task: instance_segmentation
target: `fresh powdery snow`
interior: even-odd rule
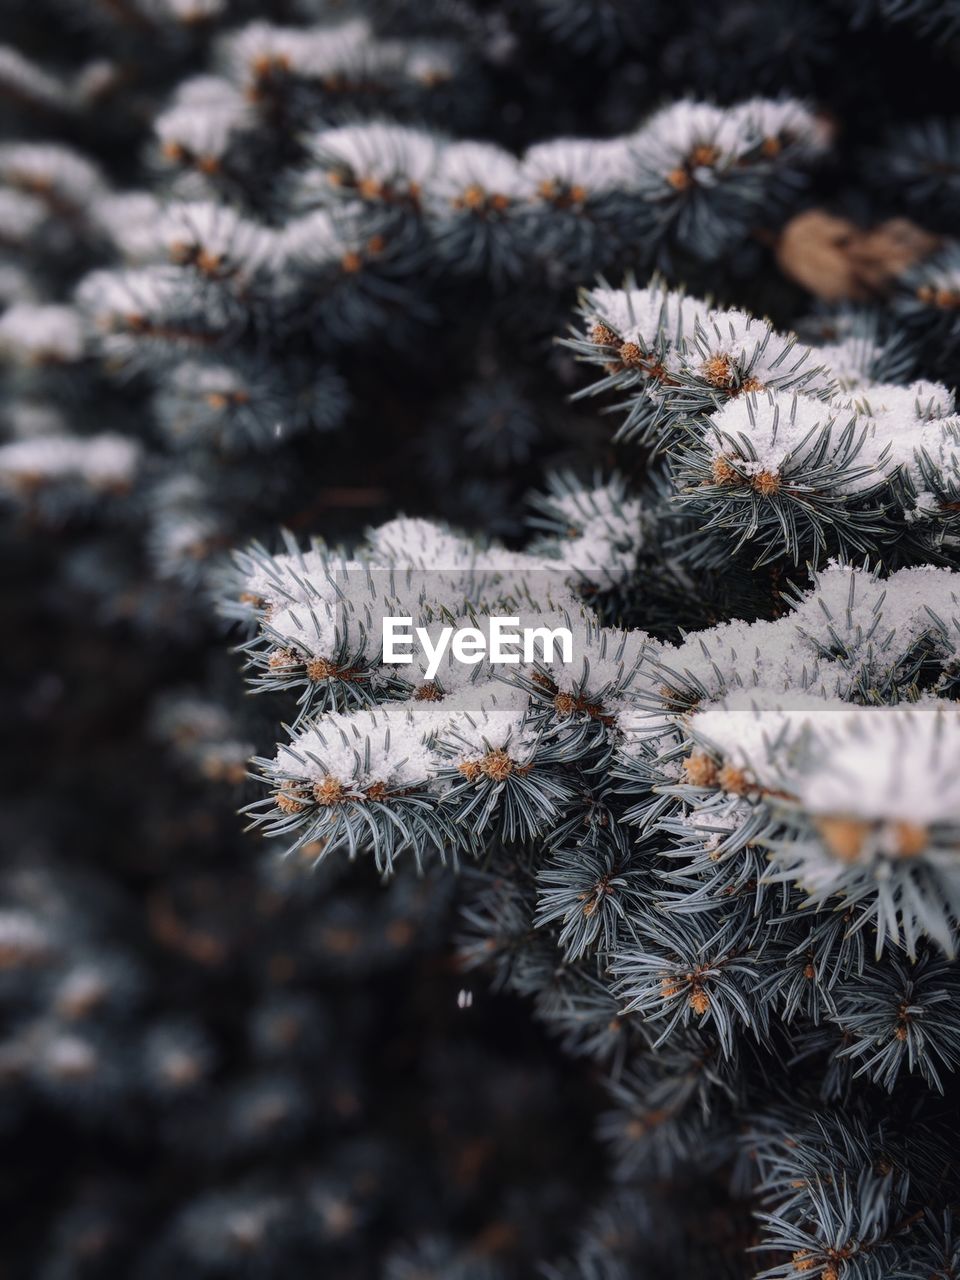
[[[802,148],[808,155],[816,155],[826,151],[830,141],[830,129],[822,117],[817,117],[810,109],[794,99],[781,99],[751,98],[735,105],[732,112],[737,128],[742,131],[748,145],[754,146],[773,139],[786,141],[793,146]]]
[[[396,703],[347,713],[329,712],[315,725],[295,736],[289,745],[281,745],[273,764],[277,778],[302,780],[315,783],[329,777],[349,788],[361,790],[379,783],[398,788],[424,785],[431,775],[431,752],[424,741],[438,715],[439,704],[424,704],[426,711],[419,706],[415,717],[409,705]]]
[[[650,528],[644,510],[618,479],[582,488],[562,476],[537,504],[541,535],[526,553],[476,542],[439,523],[402,516],[374,530],[349,562],[318,546],[273,557],[258,548],[239,558],[239,576],[262,634],[247,650],[268,675],[278,646],[301,660],[301,717],[264,772],[275,788],[278,832],[307,831],[320,810],[345,803],[412,803],[426,832],[432,805],[454,805],[475,785],[485,824],[505,789],[511,822],[543,818],[567,785],[556,773],[602,743],[618,777],[640,792],[624,823],[663,824],[680,856],[725,856],[785,826],[796,832],[785,845],[770,844],[770,877],[801,885],[812,898],[838,892],[845,875],[897,876],[901,894],[912,872],[903,850],[939,873],[950,843],[925,834],[960,822],[960,788],[950,772],[960,749],[960,711],[941,702],[960,651],[960,575],[940,567],[904,568],[882,577],[868,568],[831,561],[772,619],[726,621],[672,643],[654,641],[643,631],[603,626],[582,591],[634,570]],[[751,471],[783,469],[824,437],[865,439],[856,464],[870,458],[879,477],[891,456],[907,458],[906,445],[888,450],[880,438],[906,417],[916,433],[939,430],[954,407],[948,392],[932,383],[905,389],[831,392],[832,399],[788,390],[733,397],[706,423],[718,457],[734,451]],[[713,330],[720,354],[779,378],[782,363],[812,364],[809,352],[759,326],[728,319]],[[494,618],[523,634],[536,630],[569,634],[570,647],[508,663],[491,652]],[[357,671],[309,671],[309,657],[333,658],[335,649],[360,664]],[[856,705],[884,697],[894,679],[904,685],[899,706]],[[898,909],[885,901],[887,933],[900,932]],[[907,687],[910,672],[930,669],[922,687]],[[915,944],[905,916],[902,931],[908,949]],[[368,696],[378,704],[341,709]]]
[[[79,479],[93,488],[126,488],[132,483],[141,455],[139,444],[129,437],[105,433],[85,438],[70,436],[41,436],[0,446],[0,481],[15,482],[19,480],[56,481]]]
[[[711,160],[709,167],[728,167],[758,143],[755,131],[745,126],[745,119],[712,104],[682,99],[660,110],[632,136],[636,163],[656,173],[666,173],[683,163],[698,148],[713,148],[717,153]]]
[[[596,585],[621,578],[629,573],[635,563],[643,542],[643,500],[628,496],[621,485],[610,484],[595,488],[551,496],[550,508],[569,522],[569,540],[562,544],[560,563],[565,573],[572,569]]]
[[[323,168],[308,171],[309,186],[304,186],[300,192],[301,198],[327,203],[337,196],[349,196],[358,186],[364,198],[373,198],[378,192],[363,186],[365,180],[389,189],[391,194],[417,198],[435,172],[442,145],[440,137],[425,131],[385,122],[374,121],[323,130],[313,135],[308,144],[311,152]],[[348,179],[346,184],[338,180],[342,175]]]
[[[839,418],[837,409],[825,401],[804,394],[767,392],[760,394],[749,394],[731,400],[708,419],[707,442],[714,457],[735,456],[744,474],[777,473],[788,470],[787,461],[793,457],[800,462],[824,432],[829,431],[835,441],[845,426],[854,422],[854,409],[847,410],[845,421]]]
[[[826,393],[834,388],[833,380],[828,370],[822,369],[815,350],[799,342],[793,334],[780,333],[768,322],[736,309],[714,309],[696,326],[690,342],[674,356],[679,371],[708,377],[709,363],[724,359],[743,378],[755,379],[764,386],[790,387],[800,382],[806,390]]]
[[[277,235],[273,230],[245,218],[234,210],[212,201],[186,201],[171,203],[156,220],[155,229],[159,248],[163,257],[176,263],[192,260],[192,255],[203,254],[209,263],[208,269],[214,272],[242,271],[247,276],[271,262],[276,253]]]
[[[630,180],[630,152],[628,144],[622,139],[598,140],[556,139],[534,145],[525,152],[522,163],[524,171],[538,192],[545,187],[549,190],[556,183],[565,187],[581,187],[587,197],[624,187]]]
[[[331,712],[280,748],[272,766],[277,778],[318,782],[330,777],[350,788],[363,791],[379,783],[397,789],[423,786],[457,763],[481,758],[490,750],[509,748],[512,759],[521,764],[530,759],[535,745],[534,735],[524,731],[525,697],[519,689],[491,684],[481,704],[469,692],[453,693],[441,701],[393,702],[348,713]],[[446,745],[443,753],[436,750],[439,739]]]
[[[792,786],[799,802],[812,814],[845,814],[871,821],[900,821],[929,826],[960,823],[960,773],[955,765],[960,758],[960,708],[934,701],[895,707],[857,707],[832,718],[831,722],[816,721]]]
[[[786,789],[790,781],[789,762],[803,736],[837,720],[837,715],[850,714],[850,704],[838,699],[829,699],[796,690],[778,693],[762,689],[742,689],[730,692],[717,704],[695,714],[690,720],[690,732],[693,739],[717,752],[722,761],[746,770],[751,782],[759,788],[775,791]]]
[[[525,765],[532,760],[537,744],[537,735],[524,727],[528,700],[520,689],[504,685],[492,688],[481,706],[448,709],[446,718],[437,733],[456,764],[479,761],[491,751],[505,750],[515,764]]]
[[[235,134],[248,124],[252,114],[250,104],[242,93],[226,79],[204,75],[187,80],[179,86],[169,107],[155,118],[153,127],[163,152],[174,154],[182,152],[216,160],[225,154]]]
[[[652,350],[661,342],[669,343],[693,334],[697,321],[705,319],[709,312],[707,304],[695,298],[661,287],[623,289],[598,288],[588,292],[585,304],[588,312],[611,329],[623,343],[635,343],[645,350]]]
[[[534,187],[531,177],[525,172],[518,159],[494,144],[479,142],[465,141],[448,144],[441,153],[429,195],[440,210],[455,205],[473,188],[490,196],[500,196],[510,200],[525,200],[533,194]]]
[[[802,478],[805,460],[828,432],[830,443],[825,455],[835,461],[830,483],[841,493],[856,493],[903,473],[922,489],[921,454],[940,460],[940,470],[951,473],[955,483],[959,474],[955,456],[960,420],[954,413],[953,394],[939,384],[919,382],[906,387],[869,384],[852,391],[840,392],[825,400],[801,394],[767,392],[734,398],[707,419],[706,442],[714,457],[733,457],[744,474],[771,473],[789,477],[796,472]]]
[[[40,305],[23,302],[12,306],[0,316],[0,355],[25,363],[38,363],[42,362],[69,363],[80,360],[85,353],[85,338],[82,318],[77,310],[70,306],[50,304]]]

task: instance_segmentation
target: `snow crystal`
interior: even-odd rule
[[[364,790],[379,782],[393,789],[420,786],[428,781],[433,770],[432,753],[424,739],[440,718],[439,703],[416,703],[416,716],[409,705],[396,703],[346,713],[330,712],[317,724],[294,736],[289,746],[281,746],[273,763],[273,769],[278,778],[290,778],[316,782],[331,776],[351,789]]]
[[[842,390],[857,390],[870,386],[869,369],[882,353],[882,347],[870,337],[854,334],[834,343],[819,345],[813,348],[817,360],[833,378]]]
[[[815,350],[799,343],[793,334],[780,334],[767,322],[738,309],[713,309],[697,328],[691,348],[680,358],[679,367],[694,375],[712,381],[705,368],[712,361],[725,357],[743,379],[755,379],[765,386],[771,382],[775,386],[802,380],[805,391],[831,391],[834,385],[827,371],[820,371]]]
[[[643,505],[639,498],[628,497],[621,481],[587,490],[575,490],[550,496],[549,509],[558,513],[569,525],[568,540],[560,546],[563,567],[599,585],[622,577],[633,569],[643,541],[642,520]]]
[[[478,560],[477,548],[466,538],[455,534],[445,527],[424,519],[399,517],[384,524],[369,532],[368,536],[373,562],[388,566],[399,566],[441,570],[470,569]]]
[[[525,727],[528,699],[526,694],[518,688],[499,684],[481,706],[449,712],[435,731],[458,763],[481,760],[490,750],[505,750],[516,764],[527,764],[533,757],[537,742],[537,734]]]
[[[598,626],[594,618],[581,617],[567,622],[573,637],[572,649],[574,661],[570,664],[546,663],[558,688],[567,692],[581,692],[602,702],[606,713],[613,709],[606,704],[612,698],[623,701],[626,693],[634,688],[636,675],[648,641],[647,633],[639,630],[628,631]]]
[[[668,343],[692,337],[697,322],[705,320],[710,311],[707,304],[695,298],[661,287],[650,287],[642,289],[595,289],[588,293],[586,303],[587,312],[604,323],[624,342],[634,342],[646,350],[654,349],[660,341]]]

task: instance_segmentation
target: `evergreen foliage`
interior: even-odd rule
[[[623,2],[616,0],[10,0],[0,21],[0,540],[7,573],[7,860],[0,875],[0,1128],[13,1152],[2,1187],[14,1227],[0,1245],[0,1271],[15,1278],[333,1276],[347,1280],[667,1280],[946,1280],[957,1275],[960,856],[960,254],[956,229],[960,136],[953,98],[960,16],[954,0]],[[401,617],[429,639],[510,616],[524,628],[571,631],[575,661],[541,649],[505,666],[414,649],[409,665],[387,660],[381,621]],[[816,232],[795,261],[798,214]]]

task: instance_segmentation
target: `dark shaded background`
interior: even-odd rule
[[[200,593],[156,585],[136,528],[90,518],[51,528],[6,510],[1,517],[3,863],[0,896],[12,908],[29,901],[55,926],[66,955],[105,955],[131,991],[94,1021],[100,1076],[26,1091],[10,1054],[0,1049],[2,1277],[259,1274],[403,1277],[403,1248],[432,1234],[452,1238],[456,1256],[499,1259],[513,1276],[532,1276],[533,1259],[562,1256],[604,1181],[602,1154],[592,1136],[600,1094],[589,1070],[565,1058],[518,1002],[459,972],[455,960],[456,888],[449,874],[382,888],[368,866],[324,868],[311,878],[275,868],[235,815],[249,785],[199,777],[155,735],[157,697],[186,685],[227,704],[262,749],[258,711],[244,707],[237,659]],[[514,294],[492,300],[484,284],[431,285],[438,321],[414,327],[403,349],[369,343],[340,354],[355,399],[346,426],[334,435],[299,437],[252,507],[238,537],[267,536],[276,525],[345,541],[400,511],[426,514],[519,541],[527,491],[556,465],[642,467],[634,451],[615,451],[595,405],[566,402],[579,374],[550,341],[562,328],[572,293],[545,310]],[[475,6],[499,13],[513,41],[508,57],[484,64],[485,104],[467,131],[517,149],[546,136],[606,136],[631,128],[652,107],[688,92],[726,102],[781,90],[810,97],[838,122],[837,147],[804,199],[867,222],[902,212],[895,195],[864,182],[863,158],[889,125],[955,110],[956,49],[870,18],[851,31],[849,4],[688,3],[581,6],[615,14],[616,39],[549,40],[530,4]],[[0,107],[6,137],[58,138],[95,157],[119,187],[141,183],[150,115],[178,81],[205,64],[203,35],[172,51],[124,37],[124,93],[97,116],[41,118],[10,97]],[[225,1246],[209,1267],[176,1243],[178,1217],[223,1188],[291,1200],[271,1249]],[[115,50],[103,28],[84,21],[84,4],[4,0],[0,38],[48,67],[68,70]],[[812,300],[780,273],[762,239],[740,259],[684,275],[690,285],[789,325],[809,310]],[[212,1064],[201,1085],[171,1099],[151,1086],[144,1042],[150,1027],[173,1018],[204,1029]],[[521,410],[535,422],[536,446],[522,464],[500,461],[494,437]],[[455,6],[383,6],[384,29],[456,25]],[[258,1017],[295,1008],[293,1038],[267,1052],[257,1042]],[[143,386],[117,389],[109,413],[145,432]],[[5,977],[0,955],[0,1036],[16,1025],[22,995]],[[235,10],[284,22],[293,7],[264,0]],[[45,264],[60,286],[94,264]],[[477,443],[464,448],[464,421],[479,422]],[[256,1087],[273,1099],[257,1118]],[[211,1236],[222,1210],[208,1207]]]

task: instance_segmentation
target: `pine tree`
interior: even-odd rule
[[[651,1280],[678,1275],[785,1280],[944,1280],[960,1273],[955,1229],[960,901],[960,456],[957,199],[960,128],[950,117],[960,12],[919,0],[654,5],[647,0],[347,0],[11,0],[0,44],[0,535],[9,572],[9,865],[0,876],[0,1127],[29,1153],[7,1193],[21,1226],[0,1249],[12,1276],[381,1276],[391,1280]],[[510,664],[462,660],[449,634],[485,637],[498,617],[517,630],[570,635],[572,658],[542,643]],[[386,617],[406,620],[410,662],[385,653]]]

